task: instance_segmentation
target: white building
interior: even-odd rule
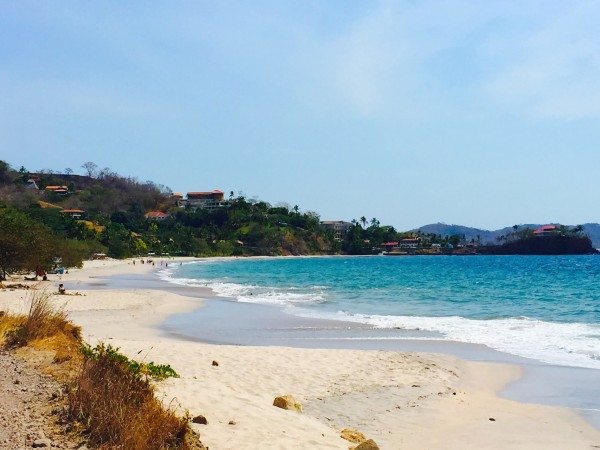
[[[332,230],[334,235],[334,239],[338,240],[342,240],[348,231],[353,225],[351,222],[339,221],[322,221],[321,224],[324,227]]]

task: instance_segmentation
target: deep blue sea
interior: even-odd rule
[[[163,271],[163,277],[180,284],[211,287],[217,295],[243,302],[278,305],[286,312],[297,315],[363,323],[383,328],[424,331],[423,339],[438,339],[482,344],[501,351],[553,364],[594,368],[600,368],[600,256],[467,256],[341,257],[335,256],[232,259],[211,259],[188,263]]]

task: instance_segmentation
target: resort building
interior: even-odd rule
[[[69,191],[67,186],[50,185],[45,187],[46,194],[47,193],[52,193],[60,195],[66,195],[70,192]]]
[[[178,199],[178,206],[183,207],[207,209],[214,209],[227,206],[229,205],[224,199],[224,192],[219,190],[212,190],[214,191],[198,192],[188,192],[186,198],[187,199]]]
[[[170,198],[170,199],[172,203],[179,206],[180,201],[183,199],[183,195],[182,194],[178,192],[173,192]]]
[[[391,251],[396,247],[397,247],[399,243],[395,241],[389,241],[391,242],[386,242],[381,244],[381,248],[382,246],[387,252]]]
[[[536,236],[541,237],[546,236],[550,236],[554,235],[558,233],[558,227],[554,225],[544,225],[534,230],[533,234]]]
[[[162,221],[168,218],[169,214],[159,211],[150,211],[145,214],[145,218],[148,220],[155,221]]]
[[[67,215],[72,218],[77,220],[81,219],[85,215],[85,211],[84,210],[76,209],[62,209],[60,212],[63,214]]]
[[[409,238],[403,239],[399,242],[398,247],[402,249],[414,250],[418,249],[420,244],[421,240],[418,236],[414,238]]]
[[[339,240],[343,240],[343,238],[352,226],[352,222],[338,221],[321,221],[321,225],[326,228],[332,230],[334,235],[334,239]]]

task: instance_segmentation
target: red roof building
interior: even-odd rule
[[[555,225],[544,225],[533,231],[534,235],[539,236],[543,236],[554,235],[558,231],[558,227]]]
[[[188,192],[185,200],[181,199],[178,201],[179,207],[186,207],[208,209],[213,209],[227,206],[228,204],[224,199],[224,192],[220,190],[214,190],[212,191],[204,191]]]
[[[62,186],[50,185],[45,187],[45,191],[52,193],[63,195],[69,194],[68,193],[68,187],[66,186]]]
[[[160,221],[167,219],[169,216],[169,214],[159,211],[151,211],[145,214],[145,218],[149,220]]]
[[[224,192],[219,190],[212,190],[214,191],[196,192],[187,192],[187,200],[194,199],[208,199],[216,201],[224,201]]]

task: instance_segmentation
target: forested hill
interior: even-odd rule
[[[60,174],[49,172],[31,172],[24,168],[16,170],[0,160],[0,206],[3,231],[12,229],[12,238],[18,240],[19,229],[24,229],[31,224],[37,235],[47,236],[54,244],[37,242],[36,246],[51,246],[48,255],[55,254],[62,257],[60,248],[70,248],[72,242],[87,256],[92,252],[105,252],[114,257],[125,257],[151,253],[160,254],[206,256],[321,254],[339,252],[341,244],[333,239],[333,233],[321,226],[319,216],[312,212],[303,212],[297,207],[273,206],[265,202],[250,200],[241,195],[236,197],[232,194],[217,209],[183,208],[177,202],[182,198],[173,195],[169,188],[150,182],[140,182],[132,178],[123,177],[107,169],[100,170],[92,163],[83,164],[87,175],[74,175],[70,169]],[[147,213],[159,214],[160,221]],[[22,254],[28,253],[23,242]],[[47,267],[49,255],[42,265]]]
[[[69,168],[62,173],[11,168],[5,161],[0,161],[0,279],[11,273],[36,269],[47,270],[60,266],[76,266],[96,253],[104,253],[116,258],[146,255],[227,256],[337,254],[376,254],[399,245],[422,254],[463,253],[477,245],[496,242],[499,236],[505,236],[537,225],[524,225],[493,231],[483,230],[455,225],[431,224],[412,231],[401,232],[388,225],[381,225],[377,218],[322,223],[317,213],[283,205],[273,205],[230,192],[227,198],[219,191],[192,194],[192,201],[173,194],[169,188],[149,181],[141,182],[133,178],[120,176],[109,169],[100,169],[93,163],[83,164],[84,174],[75,174]],[[596,247],[600,247],[600,225],[587,223],[583,228],[590,235]],[[193,202],[194,195],[209,195],[218,193],[218,200],[210,205]]]
[[[474,240],[479,240],[483,243],[487,243],[496,244],[499,237],[504,236],[515,230],[515,227],[507,227],[495,230],[488,230],[459,225],[439,223],[435,223],[422,226],[416,230],[422,233],[429,234],[437,234],[443,236],[451,236],[455,235],[464,236],[467,241]],[[600,224],[596,223],[587,223],[583,225],[583,233],[587,235],[592,241],[592,245],[596,248],[600,248]],[[521,224],[517,226],[516,230],[521,230],[527,228],[534,229],[543,224]]]

